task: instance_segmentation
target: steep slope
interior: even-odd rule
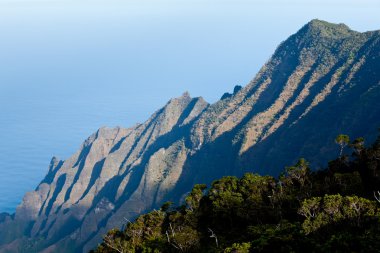
[[[281,44],[271,58],[249,84],[242,89],[236,88],[234,94],[225,96],[215,104],[209,105],[201,98],[191,98],[186,92],[182,97],[172,100],[144,123],[131,128],[101,129],[86,140],[79,151],[65,162],[53,157],[47,175],[34,192],[27,193],[14,216],[5,216],[0,224],[0,252],[40,251],[47,252],[86,252],[100,242],[102,235],[111,228],[120,226],[140,213],[159,207],[166,200],[180,201],[184,194],[196,183],[207,183],[224,175],[240,175],[247,171],[276,175],[286,166],[303,156],[315,166],[326,162],[337,154],[332,140],[339,133],[346,133],[355,136],[363,136],[370,140],[374,138],[380,123],[380,32],[358,33],[341,24],[337,25],[317,20],[313,20]]]
[[[380,125],[380,105],[377,100],[380,96],[380,61],[379,57],[380,41],[380,32],[359,33],[351,30],[343,24],[337,25],[317,20],[313,20],[279,46],[275,53],[259,72],[253,81],[233,96],[213,104],[200,118],[193,129],[191,138],[195,146],[203,146],[187,162],[192,174],[199,176],[198,182],[207,178],[229,174],[239,175],[245,170],[277,175],[284,166],[292,163],[299,157],[305,157],[312,162],[314,168],[333,158],[337,151],[333,140],[338,133],[346,133],[354,137],[363,136],[370,140],[374,139],[376,130]],[[184,181],[189,176],[184,176]]]
[[[124,202],[128,199],[139,199],[143,197],[146,201],[134,204],[128,211],[126,217],[132,217],[144,210],[149,209],[157,203],[161,203],[166,191],[170,191],[181,173],[181,167],[186,155],[185,151],[177,152],[184,144],[181,137],[188,130],[189,126],[208,105],[202,98],[191,98],[186,92],[182,97],[169,101],[167,105],[158,111],[146,123],[127,129],[118,128],[112,129],[104,128],[100,129],[86,140],[78,152],[66,161],[60,161],[56,158],[52,159],[47,176],[34,191],[26,194],[21,205],[17,209],[13,220],[9,216],[4,223],[0,225],[0,232],[3,243],[9,243],[15,238],[21,238],[25,235],[33,239],[25,239],[11,245],[7,248],[17,252],[31,244],[36,243],[33,247],[38,251],[52,244],[45,252],[66,252],[70,250],[75,251],[96,234],[99,230],[118,209],[122,210]],[[98,242],[101,237],[97,237],[93,242]],[[165,150],[171,155],[165,157]]]

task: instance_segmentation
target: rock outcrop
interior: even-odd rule
[[[121,227],[128,219],[132,219],[139,214],[158,207],[166,200],[179,202],[194,183],[207,183],[224,175],[240,175],[247,171],[276,175],[287,165],[291,164],[300,157],[306,157],[316,169],[338,153],[333,141],[335,136],[341,132],[356,137],[363,136],[370,140],[374,138],[380,123],[380,31],[361,33],[353,31],[343,24],[336,25],[314,19],[281,44],[271,58],[247,86],[236,88],[233,94],[225,95],[220,101],[210,105],[201,98],[191,98],[188,93],[169,102],[144,123],[130,128],[102,128],[88,138],[77,153],[65,161],[53,157],[46,176],[34,191],[26,194],[14,215],[1,217],[0,223],[0,252],[87,252],[99,243],[104,233],[114,227]]]

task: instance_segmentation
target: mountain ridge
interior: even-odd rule
[[[300,157],[306,157],[315,168],[332,157],[336,148],[330,144],[337,134],[342,132],[355,136],[363,136],[370,141],[375,138],[376,130],[380,125],[380,105],[378,99],[380,95],[380,35],[378,31],[362,33],[356,32],[341,24],[337,25],[318,20],[313,20],[279,45],[275,52],[250,83],[232,94],[210,105],[202,98],[192,98],[186,91],[181,97],[172,99],[162,108],[157,111],[145,122],[130,128],[101,128],[84,142],[79,151],[65,161],[53,157],[46,176],[35,190],[26,194],[15,215],[5,217],[0,226],[0,252],[16,252],[26,248],[41,252],[86,252],[93,248],[110,228],[119,227],[128,219],[132,219],[140,214],[158,207],[167,199],[178,203],[195,183],[208,183],[225,175],[241,175],[247,171],[276,175],[287,165]]]

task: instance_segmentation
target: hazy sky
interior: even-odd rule
[[[179,96],[186,90],[193,96],[203,96],[208,102],[215,102],[225,91],[231,91],[235,85],[246,85],[275,50],[276,46],[312,19],[316,18],[338,23],[342,22],[359,31],[380,29],[380,0],[301,0],[297,1],[277,0],[248,1],[236,0],[171,0],[165,1],[123,0],[0,0],[0,211],[13,211],[25,192],[33,189],[44,176],[51,156],[57,155],[64,159],[77,150],[84,139],[101,126],[127,126],[146,120],[150,114],[166,103],[172,97]]]
[[[318,18],[333,22],[342,22],[359,31],[373,30],[380,28],[380,0],[374,0],[321,0],[280,1],[198,0],[147,1],[141,0],[132,1],[98,0],[0,0],[0,78],[1,92],[10,92],[16,90],[18,94],[31,89],[39,89],[43,92],[63,92],[62,96],[67,95],[79,96],[77,92],[86,92],[89,96],[99,88],[108,95],[113,95],[152,104],[152,110],[172,96],[178,96],[185,90],[189,90],[192,95],[203,96],[210,101],[215,101],[225,91],[229,91],[237,84],[246,84],[255,74],[259,68],[270,56],[277,45],[311,19]],[[127,106],[137,102],[131,101],[123,105]],[[118,89],[116,95],[111,89]]]

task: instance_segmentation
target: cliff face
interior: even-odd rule
[[[247,171],[276,175],[287,165],[302,156],[311,161],[314,166],[322,165],[338,153],[333,141],[337,134],[344,133],[355,137],[362,136],[372,140],[380,123],[380,32],[358,33],[341,24],[337,25],[317,20],[313,20],[279,46],[275,53],[250,83],[242,89],[237,88],[232,95],[225,96],[215,104],[209,105],[201,98],[192,98],[186,93],[179,98],[171,100],[144,123],[131,128],[100,129],[86,140],[78,152],[64,162],[54,157],[50,164],[48,173],[35,191],[27,193],[13,216],[5,216],[0,224],[0,252],[82,252],[86,252],[98,244],[105,232],[114,227],[120,227],[128,220],[143,212],[159,207],[166,200],[179,201],[194,183],[207,183],[224,175],[240,175]]]

